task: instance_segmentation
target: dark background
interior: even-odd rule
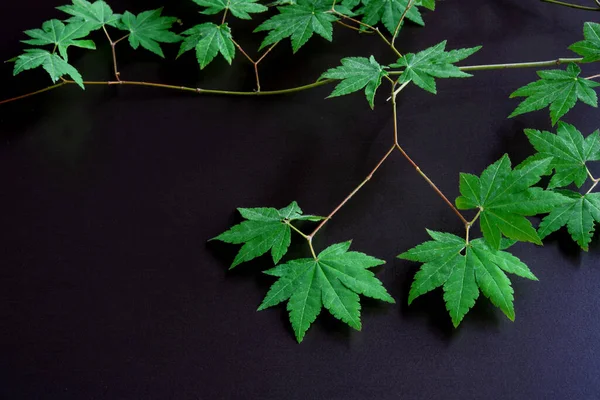
[[[392,125],[387,83],[383,85],[371,112],[362,93],[326,101],[331,85],[287,96],[256,98],[201,96],[148,88],[88,87],[85,93],[71,86],[0,107],[0,399],[320,399],[600,399],[600,246],[596,238],[588,254],[579,250],[564,230],[550,237],[543,248],[519,243],[513,250],[541,280],[535,283],[512,276],[518,318],[512,324],[482,296],[457,330],[453,329],[439,289],[406,306],[409,285],[418,265],[394,257],[426,239],[425,227],[462,234],[462,224],[397,152],[362,191],[318,234],[316,248],[353,238],[353,248],[389,261],[377,274],[399,304],[363,301],[363,332],[353,331],[323,311],[300,346],[295,342],[284,306],[254,312],[274,279],[259,273],[272,265],[267,256],[227,272],[238,246],[205,242],[240,220],[235,207],[284,206],[295,199],[307,213],[328,214],[368,173],[392,142]],[[507,95],[536,77],[533,69],[479,72],[471,79],[439,80],[437,97],[409,86],[399,100],[400,143],[450,198],[457,197],[459,171],[477,172],[507,152],[516,163],[532,153],[522,128],[550,129],[547,110],[506,119],[519,102]],[[467,60],[469,64],[532,61],[574,56],[565,47],[581,38],[582,22],[597,19],[597,14],[523,0],[443,0],[436,11],[425,13],[427,27],[406,26],[398,43],[402,51],[417,51],[448,38],[449,49],[484,44],[484,49]],[[395,60],[377,37],[359,34],[336,25],[333,45],[316,36],[293,57],[289,40],[277,46],[261,67],[264,91],[310,83],[345,56],[374,56],[384,64]],[[118,47],[122,78],[233,90],[253,90],[253,68],[239,53],[231,68],[220,57],[201,72],[192,53],[174,61],[178,45],[164,45],[167,60],[123,44]],[[0,2],[0,53],[5,60],[20,54],[24,30],[37,27],[46,19],[65,17],[54,9],[61,1],[24,0]],[[98,51],[70,50],[71,59],[87,80],[111,78],[110,48],[97,32]],[[43,70],[29,71],[13,78],[11,63],[0,65],[2,99],[47,86],[50,82]],[[191,1],[169,1],[164,14],[181,17],[185,28],[206,20]],[[254,55],[264,34],[250,34],[262,16],[251,22],[233,21],[234,37]],[[564,118],[587,134],[598,127],[597,110],[580,104]],[[114,10],[138,12],[162,5],[160,1],[111,1]],[[289,257],[308,255],[304,242],[297,237]],[[598,73],[598,65],[586,65],[584,76]]]

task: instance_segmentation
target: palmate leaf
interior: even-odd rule
[[[185,37],[177,57],[181,56],[184,53],[195,48],[197,59],[201,69],[207,66],[219,52],[230,65],[235,55],[235,46],[231,35],[231,31],[227,24],[217,25],[210,23],[204,23],[195,26],[187,30],[182,33]]]
[[[590,242],[594,233],[594,222],[600,222],[600,193],[590,193],[583,195],[579,193],[567,190],[561,190],[561,193],[568,198],[568,202],[560,207],[556,208],[547,216],[541,221],[538,231],[539,237],[543,239],[551,233],[565,226],[573,239],[583,250],[587,251]]]
[[[373,56],[369,58],[359,57],[352,57],[341,59],[341,66],[330,69],[324,73],[319,79],[337,79],[342,81],[336,87],[332,93],[327,97],[333,97],[340,96],[355,92],[365,88],[365,94],[372,109],[374,106],[374,98],[377,88],[380,86],[382,78],[388,74],[381,65],[376,62]]]
[[[73,22],[66,25],[55,19],[47,21],[42,25],[42,29],[27,30],[24,33],[33,38],[22,41],[27,44],[39,46],[48,45],[55,45],[64,60],[68,62],[67,50],[69,46],[74,46],[89,49],[95,49],[96,47],[93,41],[89,40],[77,40],[87,36],[90,33],[92,24],[85,22]]]
[[[60,10],[73,16],[67,21],[72,22],[90,22],[90,30],[96,30],[101,28],[106,25],[116,27],[119,23],[121,16],[120,14],[115,14],[107,3],[101,0],[98,0],[93,3],[85,0],[72,0],[73,5],[68,5],[57,7]]]
[[[573,107],[578,100],[597,108],[597,94],[592,88],[600,86],[600,83],[580,77],[581,69],[575,64],[571,63],[567,67],[566,71],[560,70],[554,70],[538,71],[537,74],[541,79],[518,89],[510,95],[511,98],[518,97],[526,97],[510,115],[509,118],[526,113],[542,109],[550,105],[550,114],[553,125]]]
[[[536,150],[544,157],[553,157],[550,166],[556,171],[549,183],[548,188],[564,187],[574,182],[580,188],[584,183],[588,176],[588,170],[586,166],[586,162],[600,160],[600,135],[598,129],[593,133],[584,139],[583,135],[572,125],[563,122],[559,122],[556,135],[546,131],[526,129],[525,132],[529,140]]]
[[[461,196],[456,199],[456,206],[460,209],[480,209],[480,226],[485,239],[489,244],[491,248],[496,250],[500,248],[502,235],[514,240],[536,243],[541,245],[541,240],[530,222],[526,217],[549,212],[568,201],[565,197],[558,193],[537,187],[530,187],[540,180],[541,176],[549,173],[549,168],[552,158],[530,158],[512,170],[510,160],[506,154],[502,158],[484,170],[480,177],[471,174],[461,173],[460,178],[460,190]]]
[[[127,11],[124,13],[118,26],[119,29],[129,31],[128,41],[133,49],[137,49],[140,45],[144,48],[164,58],[164,54],[159,43],[175,43],[183,40],[180,36],[170,31],[169,30],[178,19],[174,17],[161,16],[162,8],[154,10],[144,11],[136,16]]]
[[[351,241],[332,245],[318,255],[316,260],[311,258],[293,260],[264,272],[279,278],[270,289],[258,310],[269,308],[287,300],[287,306],[290,316],[290,320],[298,342],[303,340],[305,333],[324,307],[335,317],[357,330],[361,330],[359,294],[394,304],[394,300],[388,293],[381,283],[369,269],[386,262],[359,252],[348,251]]]
[[[330,13],[331,7],[333,2],[329,0],[298,0],[296,4],[280,7],[278,7],[279,13],[266,21],[257,27],[253,32],[270,31],[260,46],[261,49],[289,37],[291,38],[292,48],[294,53],[298,51],[312,36],[315,33],[329,41],[332,41],[333,29],[332,23],[339,19]]]
[[[478,298],[480,290],[495,306],[499,307],[510,320],[514,320],[515,316],[511,283],[505,272],[511,273],[528,279],[537,280],[529,268],[516,257],[509,253],[501,250],[494,250],[482,239],[473,240],[467,245],[464,239],[451,234],[427,230],[432,239],[398,256],[399,258],[424,263],[415,276],[409,295],[409,304],[419,296],[439,287],[443,287],[445,304],[454,326],[457,327]]]
[[[238,244],[244,244],[236,256],[230,268],[233,268],[240,264],[251,260],[264,254],[270,250],[273,261],[276,265],[286,253],[291,241],[291,229],[287,222],[303,220],[308,221],[320,221],[322,217],[310,215],[303,215],[302,211],[295,201],[288,206],[279,210],[272,208],[238,208],[239,212],[246,220],[211,240],[219,240],[227,243]]]
[[[594,62],[600,60],[600,24],[592,22],[585,22],[583,31],[585,40],[573,44],[568,48],[583,57],[583,62]]]
[[[23,71],[41,67],[48,72],[53,82],[57,82],[62,77],[66,75],[70,76],[82,89],[84,89],[83,80],[81,76],[77,70],[58,55],[42,49],[26,49],[24,54],[17,57],[14,68],[13,75],[16,75]]]
[[[400,76],[398,83],[402,84],[407,82],[411,82],[423,89],[432,93],[436,93],[436,87],[435,78],[461,78],[473,76],[462,71],[458,67],[453,64],[466,58],[478,51],[481,47],[466,48],[449,51],[445,51],[446,41],[442,42],[415,54],[409,53],[398,59],[397,63],[389,65],[392,68],[405,68]]]
[[[233,16],[242,19],[251,19],[250,13],[261,13],[267,11],[267,7],[256,2],[259,0],[192,0],[197,4],[207,8],[201,12],[204,14],[213,15],[225,10],[229,10]]]
[[[408,5],[410,0],[362,0],[364,7],[358,11],[364,14],[362,22],[373,26],[381,22],[392,35],[394,34],[397,26]],[[419,25],[423,26],[424,22],[418,7],[422,6],[431,10],[435,9],[435,4],[433,0],[416,0],[413,5],[406,14],[405,18]],[[351,4],[341,3],[349,7]]]

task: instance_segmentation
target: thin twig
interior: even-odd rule
[[[543,2],[544,2],[563,6],[582,10],[591,11],[600,11],[600,6],[600,4],[599,4],[597,0],[596,2],[599,6],[597,7],[593,7],[583,6],[571,3],[555,0],[539,0]]]
[[[420,168],[405,151],[398,143],[398,126],[397,121],[396,100],[396,96],[394,93],[392,96],[393,117],[394,137],[395,142],[393,147],[398,149],[404,157],[416,170],[426,181],[443,200],[444,200],[457,216],[458,216],[465,226],[468,226],[469,223],[459,210],[454,206],[437,186],[433,182]]]
[[[115,49],[116,43],[112,41],[111,37],[106,29],[104,25],[103,24],[102,28],[111,46],[112,55],[113,63],[114,74],[117,81],[120,81],[120,74],[118,70],[116,54],[116,50]],[[122,40],[124,38],[122,38],[118,40]]]
[[[394,31],[394,33],[392,37],[391,44],[392,47],[395,48],[394,44],[399,32],[402,23],[411,7],[414,5],[414,0],[410,0],[401,17]]]
[[[243,55],[253,64],[255,64],[255,62],[243,49],[235,40],[231,39],[234,44]]]
[[[377,33],[380,37],[394,52],[398,57],[402,57],[401,53],[396,50],[390,42],[377,27],[374,27],[370,25],[341,13],[333,9],[329,10],[338,16],[349,20],[355,23],[371,30]]]
[[[590,80],[595,79],[600,77],[600,74],[595,75],[591,76],[585,78],[585,79]],[[597,0],[599,1],[600,1],[600,0]]]
[[[365,179],[334,209],[313,231],[308,237],[312,239],[319,230],[340,210],[360,189],[371,179],[374,174],[381,166],[397,146],[393,145],[387,152]]]
[[[0,101],[0,105],[11,102],[26,98],[32,96],[52,90],[68,84],[68,82],[64,82],[64,81],[48,87],[47,87],[43,89],[39,90],[26,94]]]

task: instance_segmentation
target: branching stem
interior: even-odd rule
[[[481,213],[482,209],[480,208],[479,208],[477,213],[474,218],[465,225],[466,234],[465,239],[466,245],[468,245],[470,240],[469,237],[471,227],[472,227],[479,217]]]
[[[120,74],[118,70],[117,60],[115,47],[117,43],[125,38],[126,36],[120,39],[116,42],[113,42],[111,37],[108,32],[105,26],[103,24],[102,28],[111,46],[112,57],[113,63],[113,68],[116,81],[120,81]]]
[[[600,11],[600,5],[597,1],[595,2],[599,5],[596,7],[591,7],[574,4],[556,0],[539,0],[543,2],[544,2],[558,5],[577,9],[589,11]]]
[[[393,145],[387,152],[365,179],[334,209],[313,231],[308,237],[312,239],[319,230],[340,210],[360,189],[372,178],[375,173],[381,166],[397,146]]]
[[[411,7],[414,5],[415,0],[409,0],[409,2],[406,7],[397,24],[392,37],[391,44],[391,48],[395,49],[394,43],[399,33],[402,23]]]
[[[238,49],[253,65],[254,70],[255,74],[256,84],[257,87],[256,92],[260,92],[261,90],[259,74],[258,69],[258,65],[266,56],[276,46],[278,42],[269,47],[261,57],[256,61],[248,55],[238,43],[232,39],[231,39],[234,44]]]
[[[402,57],[402,54],[396,50],[392,44],[378,28],[370,25],[341,13],[332,8],[330,12],[338,16],[349,20],[355,23],[371,30],[377,33],[380,37],[394,52],[398,57]]]
[[[587,168],[586,166],[587,173],[593,183],[586,193],[584,194],[587,194],[591,193],[593,189],[597,186],[600,181],[600,178],[595,178]]]

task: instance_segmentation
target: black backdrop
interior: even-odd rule
[[[300,345],[295,342],[284,307],[254,312],[273,280],[259,272],[271,264],[266,257],[228,273],[227,268],[238,247],[205,242],[239,220],[234,207],[283,206],[296,199],[306,212],[326,214],[363,179],[392,142],[392,119],[383,89],[372,112],[361,94],[326,101],[331,85],[287,96],[264,98],[199,96],[146,88],[112,87],[64,88],[0,107],[0,397],[4,399],[427,399],[600,399],[599,242],[594,240],[589,254],[579,251],[564,231],[550,237],[543,248],[521,243],[513,249],[541,279],[537,283],[514,278],[517,318],[512,324],[482,296],[457,331],[453,329],[438,290],[407,306],[405,301],[417,264],[395,259],[396,255],[426,239],[425,228],[461,233],[460,222],[398,153],[393,155],[373,179],[321,232],[316,248],[352,238],[354,248],[389,261],[377,274],[399,304],[363,303],[363,331],[353,331],[323,312]],[[505,152],[518,162],[532,151],[521,130],[527,127],[550,129],[547,111],[505,119],[519,101],[507,99],[510,92],[535,78],[534,70],[480,71],[471,79],[439,81],[437,97],[409,86],[399,100],[401,144],[452,200],[458,194],[458,172],[478,173]],[[528,0],[443,0],[435,13],[426,13],[426,28],[406,27],[398,44],[402,50],[415,51],[448,39],[450,48],[485,45],[468,63],[520,62],[573,56],[565,47],[581,37],[582,23],[598,15]],[[263,89],[285,88],[311,82],[345,56],[374,56],[385,64],[394,60],[377,38],[335,26],[335,44],[315,37],[292,58],[289,41],[278,45],[262,67]],[[118,50],[123,78],[226,89],[251,90],[254,84],[252,68],[239,54],[231,68],[221,58],[200,72],[191,52],[175,62],[176,46],[165,45],[167,60],[123,46]],[[54,9],[61,1],[23,0],[0,3],[0,53],[5,60],[19,54],[23,32],[61,14]],[[88,79],[110,79],[110,49],[98,34],[96,52],[71,51],[73,62]],[[0,65],[2,99],[48,85],[49,81],[42,70],[11,78],[11,64]],[[564,118],[587,134],[598,127],[597,110],[580,104]],[[191,1],[170,1],[164,14],[179,16],[186,27],[205,20]],[[254,53],[264,34],[250,34],[255,22],[233,24],[240,43]],[[114,1],[113,9],[137,12],[162,5],[160,1]],[[291,255],[307,255],[300,240]],[[597,65],[588,65],[584,74],[598,73]]]

